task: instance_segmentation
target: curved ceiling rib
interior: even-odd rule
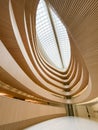
[[[37,79],[38,80],[40,81],[38,82],[42,82],[40,83],[44,85],[42,87],[47,89],[48,90],[52,92],[58,93],[59,95],[59,93],[64,95],[64,93],[59,90],[61,89],[56,88],[55,90],[55,85],[54,87],[51,83],[51,85],[47,82],[39,75],[37,71],[35,71],[35,69],[32,64],[30,59],[29,58],[29,57],[25,49],[24,44],[21,38],[18,28],[17,24],[15,20],[15,18],[12,7],[11,2],[9,8],[10,9],[10,13],[12,25],[15,35],[16,39],[17,39],[17,43],[19,46],[24,57],[24,58],[26,61],[30,69],[33,73]],[[63,87],[63,84],[62,85]]]

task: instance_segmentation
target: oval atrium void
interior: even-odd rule
[[[52,65],[57,68],[67,70],[68,66],[69,66],[71,54],[70,49],[70,45],[68,36],[67,31],[65,27],[59,18],[48,3],[46,4],[44,0],[40,0],[38,5],[36,17],[36,29],[37,33],[38,45],[40,49],[41,55],[43,55],[43,57],[47,57],[44,59],[46,60]]]

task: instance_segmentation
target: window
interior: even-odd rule
[[[59,18],[53,11],[49,5],[46,5],[45,1],[44,0],[40,0],[37,10],[36,19],[36,29],[38,38],[40,42],[40,43],[37,44],[41,44],[42,47],[49,58],[56,67],[60,69],[67,69],[70,61],[70,45],[69,40],[66,29],[62,22],[61,22]]]

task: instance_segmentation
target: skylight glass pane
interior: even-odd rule
[[[37,10],[36,21],[36,28],[37,34],[41,44],[42,44],[42,46],[46,53],[49,57],[50,59],[55,65],[56,66],[59,68],[62,68],[62,64],[61,61],[57,47],[57,46],[54,35],[51,24],[48,13],[47,8],[45,5],[45,2],[42,0],[40,0]]]
[[[70,61],[70,55],[71,57],[70,50],[70,44],[67,32],[65,26],[63,24],[54,12],[50,9],[53,21],[54,21],[54,24],[57,36],[59,43],[60,51],[62,56],[64,67],[65,68],[67,69]]]
[[[36,19],[36,29],[37,33],[40,43],[46,54],[52,62],[57,68],[63,68],[63,66],[66,70],[67,69],[70,61],[70,45],[69,40],[66,29],[60,20],[54,12],[48,7],[50,11],[50,13],[50,16],[48,10],[47,9],[46,2],[45,4],[44,0],[40,0],[37,10]],[[50,17],[51,14],[52,18],[52,22],[51,23],[51,19]],[[54,30],[55,29],[56,36],[54,33]],[[53,30],[53,25],[54,27],[55,28]]]

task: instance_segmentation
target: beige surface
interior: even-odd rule
[[[55,117],[61,116],[66,114],[65,109],[64,107],[55,107],[47,105],[35,104],[29,102],[21,101],[17,99],[8,98],[4,97],[0,97],[0,126],[5,126],[5,128],[8,123],[9,126],[13,126],[16,122],[17,125],[19,122],[20,127],[21,126],[20,122],[26,122],[24,123],[23,123],[25,128],[26,125],[29,125],[32,121],[32,125],[34,123],[40,122],[40,121]],[[26,119],[27,120],[27,124],[26,121]]]
[[[1,51],[0,55],[4,57],[1,61],[1,75],[0,79],[4,82],[19,89],[23,89],[23,85],[25,86],[23,91],[25,91],[29,94],[35,95],[35,96],[43,98],[47,97],[47,101],[51,101],[65,103],[69,102],[76,103],[85,101],[97,97],[97,77],[98,79],[97,70],[97,57],[98,59],[97,42],[98,38],[97,37],[97,7],[98,1],[88,1],[83,3],[82,1],[64,1],[63,5],[63,1],[53,0],[49,2],[57,12],[59,16],[65,25],[67,29],[69,35],[71,47],[72,54],[71,61],[69,67],[67,71],[62,71],[50,65],[44,58],[40,53],[37,44],[38,40],[36,38],[35,22],[36,10],[38,3],[36,0],[24,1],[17,0],[17,2],[14,0],[13,1],[1,0],[0,3],[0,29],[1,27],[0,34],[1,43],[5,45],[0,47]],[[13,62],[16,62],[20,68],[17,68],[16,65],[11,63],[11,59],[9,55],[7,55],[7,51],[10,53],[11,57],[13,57]],[[9,78],[15,78],[16,82],[13,83],[13,81],[8,79],[8,75],[2,71],[7,71],[10,76]],[[73,96],[73,101],[65,100],[62,99],[66,99],[67,96]],[[23,75],[20,69],[24,70],[25,76],[25,81]],[[32,87],[29,86],[39,86],[34,89],[30,90]],[[2,52],[4,47],[6,47],[6,52]],[[12,68],[16,68],[17,69],[13,71],[12,73]],[[13,75],[14,71],[17,74]],[[27,81],[30,77],[30,79],[27,83]],[[46,94],[48,96],[42,96]],[[61,96],[63,98],[57,98]],[[20,87],[17,86],[18,83]],[[7,65],[7,68],[4,66]],[[6,54],[2,55],[4,53]],[[24,13],[25,10],[25,15]]]
[[[0,81],[0,92],[9,93],[10,97],[22,99],[22,100],[29,99],[33,99],[36,101],[40,101],[40,103],[53,105],[60,106],[67,103],[78,103],[90,100],[98,96],[98,0],[85,0],[87,1],[79,0],[47,0],[54,8],[64,24],[66,26],[70,40],[71,48],[71,59],[69,67],[67,71],[62,71],[50,65],[48,61],[40,54],[40,47],[38,47],[35,27],[36,21],[36,11],[38,3],[38,0],[0,0]],[[58,108],[50,106],[42,105],[35,104],[33,105],[24,101],[24,102],[18,100],[5,98],[0,98],[0,113],[2,118],[0,122],[3,124],[20,122],[24,120],[32,120],[32,118],[39,118],[42,116],[49,117],[49,115],[53,116],[53,115],[65,113],[65,108]],[[72,100],[66,99],[71,97],[72,97]],[[32,109],[34,109],[34,113],[33,114]],[[27,32],[25,31],[27,27]]]

